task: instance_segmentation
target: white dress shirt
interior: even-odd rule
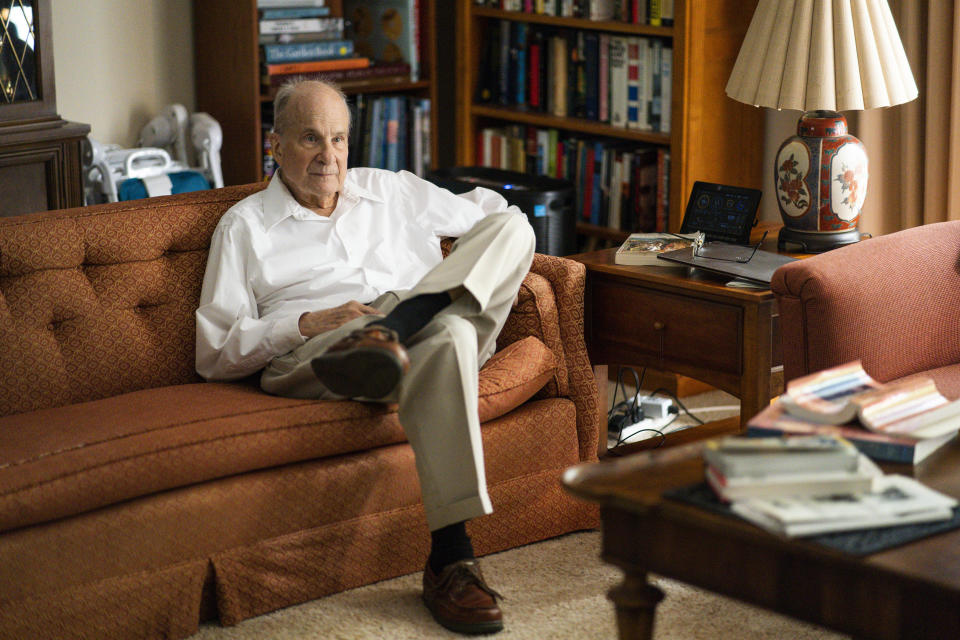
[[[349,169],[334,212],[325,218],[298,204],[277,174],[266,189],[242,200],[225,212],[213,234],[196,321],[196,367],[203,378],[224,380],[242,378],[264,367],[272,358],[291,351],[305,341],[298,328],[299,317],[306,312],[332,308],[352,300],[367,304],[384,292],[410,289],[441,260],[440,237],[462,235],[484,216],[503,211],[523,214],[493,190],[479,188],[458,196],[408,172],[395,172],[366,168]]]

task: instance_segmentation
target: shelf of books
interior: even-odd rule
[[[458,103],[459,163],[540,174],[571,181],[576,190],[577,227],[583,250],[620,243],[631,232],[678,231],[686,192],[695,180],[712,179],[725,184],[760,186],[762,116],[724,105],[714,110],[706,106],[707,89],[715,91],[714,100],[722,104],[725,79],[712,72],[717,60],[731,68],[754,6],[722,0],[707,4],[697,0],[586,0],[582,1],[458,0],[458,36],[464,40],[458,67]],[[685,154],[686,148],[706,142],[718,163]],[[757,141],[754,149],[731,151],[732,146]],[[707,69],[694,69],[694,62],[709,61]],[[704,81],[691,89],[691,81]]]
[[[225,129],[224,174],[228,185],[269,178],[275,169],[268,136],[273,124],[272,102],[279,87],[293,79],[324,79],[337,83],[347,96],[352,113],[350,164],[410,170],[422,175],[433,167],[436,156],[436,116],[431,106],[436,103],[435,60],[435,0],[207,0],[195,4],[195,26],[197,33],[197,107],[213,114]],[[233,49],[223,46],[223,42],[237,43]]]

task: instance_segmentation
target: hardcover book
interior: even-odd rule
[[[393,63],[405,62],[411,66],[411,80],[419,79],[420,56],[419,51],[419,18],[417,8],[417,0],[344,0],[344,15],[350,21],[352,34],[358,55],[363,55],[379,62]]]
[[[687,234],[683,235],[667,233],[633,233],[625,240],[615,254],[615,264],[626,265],[639,265],[670,266],[670,263],[657,259],[658,255],[663,252],[692,247],[697,234]]]
[[[868,375],[858,360],[790,381],[779,401],[787,412],[801,419],[824,424],[841,424],[857,419],[862,426],[876,432],[908,435],[917,438],[929,438],[957,432],[960,427],[960,401],[951,402],[941,395],[931,378],[917,377],[881,384]]]
[[[805,472],[800,471],[759,476],[731,476],[712,466],[706,468],[705,475],[707,482],[720,499],[726,502],[734,502],[747,499],[762,498],[772,499],[823,496],[842,494],[856,494],[870,491],[875,478],[882,476],[882,471],[866,456],[860,453],[854,470],[823,471]]]
[[[766,476],[786,473],[832,471],[856,471],[860,452],[848,441],[832,434],[792,437],[746,437],[736,436],[711,440],[706,443],[702,454],[706,462],[728,477],[751,476]]]
[[[312,61],[336,58],[346,58],[354,55],[354,44],[352,40],[320,40],[312,42],[281,44],[271,44],[263,45],[264,61],[267,65],[280,63]]]
[[[767,407],[748,421],[748,436],[786,436],[824,434],[834,434],[849,440],[863,453],[875,460],[909,464],[917,464],[954,439],[956,435],[956,431],[935,438],[917,439],[905,435],[873,432],[854,424],[840,425],[824,425],[802,420],[787,414],[782,404],[778,402]]]
[[[609,50],[608,55],[610,96],[609,100],[610,122],[613,126],[627,127],[628,82],[627,59],[627,38],[619,36],[611,36],[609,40]]]

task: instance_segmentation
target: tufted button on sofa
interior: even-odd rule
[[[0,638],[185,638],[196,631],[199,620],[216,619],[226,625],[291,604],[422,569],[429,539],[412,455],[393,406],[346,401],[324,402],[278,398],[262,393],[254,381],[204,383],[194,371],[194,320],[210,237],[219,217],[234,203],[265,185],[244,186],[0,219]],[[594,508],[566,496],[557,480],[565,467],[595,458],[599,420],[597,390],[583,340],[583,266],[569,260],[537,254],[492,359],[480,371],[479,390],[487,478],[495,512],[469,524],[478,552],[487,553],[597,525]]]

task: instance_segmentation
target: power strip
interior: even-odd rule
[[[649,395],[645,394],[637,394],[636,400],[641,408],[644,419],[624,427],[618,431],[612,430],[608,432],[608,441],[612,444],[623,444],[627,442],[634,442],[656,436],[660,430],[676,418],[677,409],[674,405],[672,399]],[[681,424],[676,427],[681,429]],[[667,433],[674,429],[668,429]]]
[[[619,434],[613,432],[609,433],[609,439],[615,443],[623,444],[629,442],[633,442],[656,436],[660,430],[673,420],[673,415],[663,418],[648,418],[623,428]]]

